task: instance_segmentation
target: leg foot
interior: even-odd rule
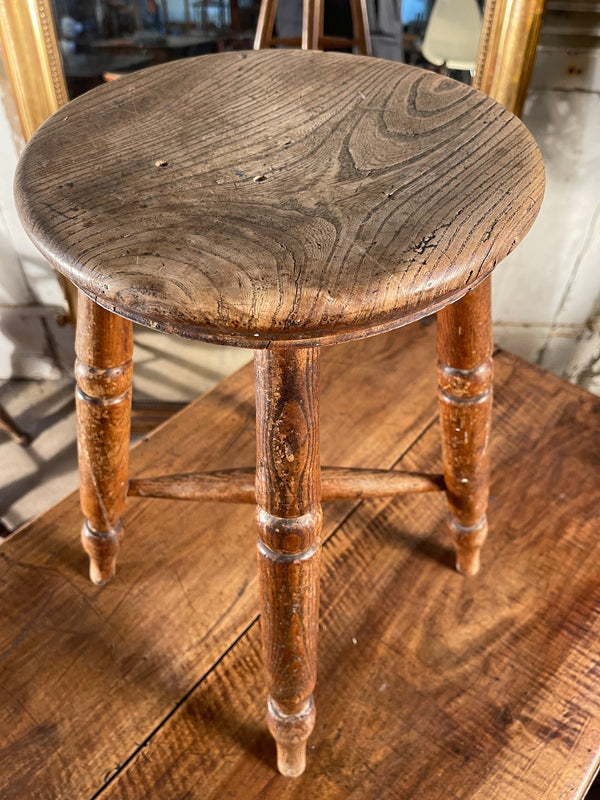
[[[82,546],[90,558],[89,568],[90,580],[97,585],[105,585],[115,574],[121,528],[104,532],[96,532],[91,530],[86,520],[82,527],[81,536]]]
[[[465,575],[476,575],[480,568],[480,553],[481,547],[486,538],[488,529],[486,516],[475,526],[463,527],[454,519],[450,517],[448,525],[450,534],[455,544],[456,558],[456,570]]]
[[[444,472],[450,515],[448,528],[456,550],[456,569],[467,576],[477,574],[480,564],[480,549],[487,535],[486,513],[489,493],[489,443],[491,424],[493,374],[490,283],[489,279],[455,303],[438,313],[438,360],[439,402]]]
[[[314,727],[316,715],[312,695],[303,710],[296,714],[285,714],[278,710],[273,699],[269,696],[267,717],[269,729],[276,742],[277,754],[277,764],[279,772],[286,777],[298,777],[304,772],[306,764],[306,753],[307,741]]]

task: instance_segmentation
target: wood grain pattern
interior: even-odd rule
[[[293,349],[274,354],[268,351],[257,351],[254,357],[256,380],[257,471],[256,479],[257,504],[267,512],[282,517],[296,517],[311,513],[320,502],[319,392],[320,354],[313,348],[300,348],[295,353]]]
[[[298,777],[305,769],[307,740],[315,725],[315,708],[312,695],[316,677],[322,513],[321,506],[319,402],[320,386],[320,351],[316,348],[299,348],[278,351],[260,350],[255,352],[257,448],[256,486],[261,627],[268,696],[267,721],[276,742],[278,768],[283,776]]]
[[[128,496],[171,498],[199,501],[256,503],[255,471],[252,467],[199,473],[188,473],[146,478],[134,478],[129,481]],[[444,475],[436,474],[412,473],[398,471],[332,467],[321,467],[321,502],[329,502],[339,500],[367,498],[445,490]]]
[[[156,67],[101,87],[77,99],[43,126],[30,141],[17,174],[17,200],[26,228],[47,259],[103,306],[147,325],[189,337],[255,347],[338,341],[392,328],[440,308],[480,282],[527,232],[540,206],[544,180],[539,151],[527,130],[500,105],[470,88],[439,75],[400,64],[345,54],[267,50],[210,55]]]
[[[258,606],[254,512],[249,506],[216,504],[192,505],[171,500],[129,500],[122,523],[128,535],[119,556],[119,577],[100,589],[87,581],[85,557],[77,541],[82,518],[75,493],[0,546],[0,666],[2,747],[0,751],[0,795],[49,800],[91,797],[256,618]],[[326,461],[364,468],[390,467],[435,418],[435,326],[416,325],[391,334],[322,350],[321,388],[321,454]],[[129,468],[136,475],[241,467],[255,462],[254,375],[250,364],[175,417],[132,450]],[[323,541],[356,505],[355,501],[329,504],[324,520]],[[261,708],[264,702],[262,668],[259,675]],[[266,730],[261,710],[260,725]]]
[[[119,543],[123,533],[121,522],[127,496],[133,364],[133,335],[131,322],[107,311],[93,302],[85,294],[80,293],[78,305],[75,376],[77,383],[76,399],[81,507],[85,518],[81,534],[82,543],[90,559],[90,579],[97,584],[103,584],[114,576]]]
[[[438,315],[438,339],[437,343],[440,420],[445,481],[450,512],[448,528],[456,548],[456,567],[461,572],[472,575],[478,573],[480,562],[480,550],[488,531],[486,513],[489,491],[491,421],[493,397],[493,346],[491,312],[491,283],[488,279],[455,303],[441,310]]]
[[[120,580],[99,589],[86,580],[76,536],[79,526],[78,500],[74,494],[1,546],[0,713],[0,790],[5,797],[55,799],[89,797],[141,800],[150,797],[253,798],[313,797],[367,800],[389,796],[439,800],[440,796],[467,796],[482,800],[537,800],[582,798],[598,764],[599,718],[597,644],[600,634],[597,520],[600,446],[597,399],[505,353],[496,357],[496,395],[490,523],[495,532],[483,552],[484,570],[470,582],[453,573],[444,534],[445,500],[439,496],[362,503],[360,514],[350,516],[355,504],[330,504],[324,520],[324,539],[337,529],[331,551],[325,546],[318,720],[310,744],[311,770],[291,786],[273,773],[274,759],[263,716],[263,683],[258,628],[230,649],[257,616],[252,510],[242,506],[203,506],[147,500],[131,501],[124,520],[129,535],[120,559]],[[421,471],[441,462],[435,414],[434,326],[418,327],[322,351],[322,456],[352,464],[393,466]],[[254,452],[253,373],[248,366],[180,414],[132,451],[132,466],[138,474],[249,463]],[[197,682],[198,687],[173,716],[168,715]]]
[[[262,720],[260,639],[255,624],[103,793],[104,800],[137,800],[145,796],[283,800],[314,797],[323,800],[368,800],[457,797],[479,800],[571,800],[582,798],[599,762],[600,722],[599,664],[600,608],[598,514],[600,433],[599,400],[506,353],[496,360],[497,386],[490,521],[495,532],[483,552],[485,570],[468,582],[447,568],[453,557],[444,540],[445,501],[440,497],[364,502],[323,547],[322,624],[317,700],[319,713],[311,740],[310,769],[294,783],[275,776]],[[438,425],[430,427],[401,461],[402,468],[422,470],[441,457]]]

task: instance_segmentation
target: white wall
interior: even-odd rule
[[[24,144],[14,132],[17,127],[16,115],[4,75],[0,75],[0,325],[0,379],[12,377],[48,379],[57,378],[71,365],[73,331],[58,326],[57,319],[65,310],[66,304],[54,272],[30,242],[23,230],[17,215],[12,194],[13,177],[18,155],[17,150]]]
[[[554,29],[552,15],[545,21],[523,117],[541,148],[547,171],[547,189],[540,215],[527,239],[496,271],[494,278],[494,304],[495,338],[499,344],[560,374],[576,379],[581,369],[567,369],[576,357],[587,324],[592,318],[600,293],[600,50],[590,46],[590,37],[564,35]]]

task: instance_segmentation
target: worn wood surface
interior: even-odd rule
[[[317,720],[310,742],[308,771],[294,782],[275,775],[273,752],[262,721],[262,681],[258,625],[252,626],[114,781],[101,797],[132,800],[147,796],[257,799],[313,798],[370,800],[457,797],[484,800],[545,800],[583,797],[600,756],[600,705],[598,648],[600,621],[598,510],[600,499],[600,404],[596,399],[505,353],[496,357],[497,395],[490,522],[493,533],[483,552],[483,570],[468,580],[451,571],[452,551],[444,536],[445,503],[442,497],[365,501],[337,530],[324,547]],[[406,468],[422,469],[441,458],[438,425],[430,426],[400,462]]]
[[[210,500],[214,501],[256,503],[255,471],[252,467],[227,470],[130,479],[128,490],[128,496],[174,498],[189,500]],[[446,488],[442,474],[414,473],[386,470],[333,467],[321,467],[321,501],[326,502],[348,499],[389,496],[419,492],[442,491]]]
[[[1,547],[0,663],[2,754],[0,776],[0,795],[18,798],[90,797],[223,654],[258,613],[255,513],[250,506],[200,504],[194,508],[180,501],[130,499],[123,520],[127,535],[120,550],[118,577],[101,589],[90,584],[78,539],[81,521],[78,498],[74,494]],[[381,337],[326,349],[323,354],[321,405],[323,421],[320,451],[325,462],[370,468],[391,467],[402,453],[436,417],[434,325],[422,330],[420,325]],[[223,382],[131,451],[131,474],[136,475],[243,467],[255,461],[254,386],[251,366]],[[326,539],[356,504],[345,502],[327,506],[322,539]]]
[[[490,464],[490,442],[493,390],[491,279],[487,279],[455,303],[442,309],[438,315],[438,337],[437,342],[440,424],[445,481],[450,512],[448,528],[456,547],[456,566],[459,571],[471,575],[478,573],[480,562],[480,550],[488,531],[486,512],[488,503]]]
[[[131,427],[132,431],[138,434],[146,434],[151,432],[155,428],[179,411],[183,410],[187,404],[183,402],[136,401],[132,406],[131,419]]]
[[[268,694],[267,724],[276,741],[278,768],[282,775],[296,778],[305,770],[306,744],[315,722],[315,708],[312,694],[316,681],[322,515],[321,497],[319,403],[320,393],[320,349],[313,347],[282,350],[260,350],[255,352],[256,418],[257,436],[256,485],[258,541],[257,545],[263,654]]]
[[[18,207],[29,234],[54,266],[104,306],[147,325],[191,337],[258,347],[342,340],[390,328],[438,309],[482,280],[523,237],[534,220],[542,198],[544,179],[539,150],[523,125],[504,108],[469,87],[434,73],[382,60],[337,53],[266,50],[210,55],[159,66],[94,89],[46,122],[28,144],[16,177]]]
[[[85,519],[81,534],[82,543],[90,559],[90,578],[94,583],[102,584],[114,575],[119,544],[123,531],[121,520],[127,495],[133,365],[133,334],[131,321],[110,313],[90,300],[85,294],[80,293],[78,304],[75,375],[77,383],[76,397],[80,492],[81,508]]]
[[[452,548],[444,533],[445,499],[439,495],[362,502],[332,504],[325,509],[317,724],[309,742],[309,770],[295,782],[276,776],[274,748],[264,720],[264,693],[258,629],[253,510],[247,506],[202,505],[156,500],[132,500],[124,518],[128,533],[116,580],[101,589],[88,583],[78,541],[78,498],[71,496],[2,546],[0,610],[1,794],[7,798],[151,798],[382,798],[470,797],[485,800],[537,800],[581,798],[598,761],[600,736],[598,653],[600,610],[598,508],[600,501],[599,400],[505,353],[496,357],[496,391],[490,531],[479,576],[468,580],[452,571]],[[322,456],[355,465],[428,471],[442,464],[435,401],[434,327],[411,326],[395,333],[323,351]],[[132,467],[138,473],[245,465],[254,453],[253,376],[249,366],[172,420],[132,452]]]

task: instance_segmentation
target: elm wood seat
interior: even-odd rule
[[[269,692],[268,721],[277,743],[279,769],[293,776],[303,771],[306,741],[315,722],[312,692],[315,683],[321,500],[446,489],[450,508],[449,529],[456,546],[458,569],[469,574],[478,571],[480,546],[486,534],[492,370],[488,275],[529,230],[543,194],[543,169],[537,147],[521,122],[489,98],[449,79],[403,65],[348,55],[289,50],[212,55],[153,68],[93,90],[57,113],[32,137],[17,171],[17,200],[23,221],[38,248],[82,291],[77,336],[78,412],[83,535],[93,581],[101,583],[113,576],[126,494],[257,502],[264,649]],[[255,348],[257,412],[257,471],[239,470],[128,481],[127,466],[132,344],[130,320],[191,338]],[[320,469],[318,401],[319,345],[372,335],[440,310],[438,345],[444,476]]]

